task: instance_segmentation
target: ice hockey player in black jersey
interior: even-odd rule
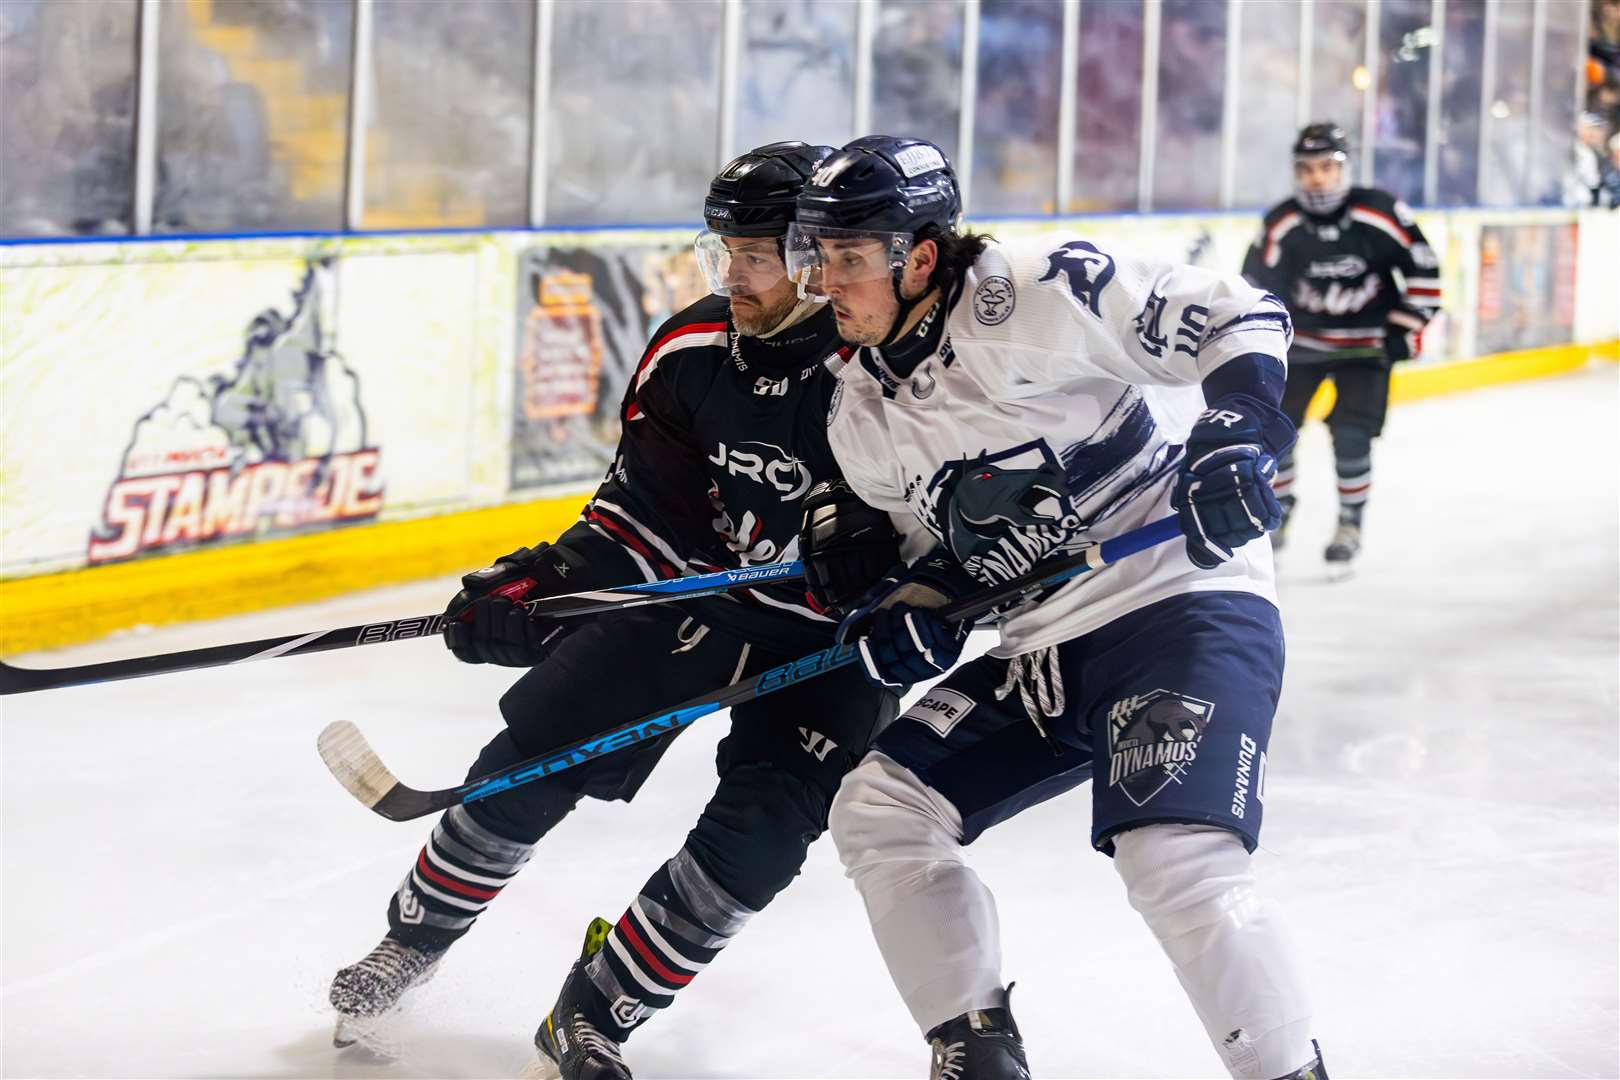
[[[1327,420],[1333,442],[1339,494],[1338,526],[1324,553],[1331,570],[1345,573],[1360,550],[1363,512],[1372,486],[1372,440],[1381,433],[1387,408],[1391,364],[1414,356],[1419,335],[1440,304],[1439,261],[1405,205],[1388,192],[1350,185],[1347,140],[1342,129],[1327,122],[1304,127],[1293,148],[1296,194],[1271,210],[1244,263],[1244,277],[1284,299],[1295,324],[1282,409],[1296,425],[1302,425],[1309,402],[1324,379],[1333,379],[1337,400]],[[1282,547],[1295,501],[1293,450],[1283,453],[1273,485],[1284,511],[1283,528],[1273,534],[1273,546]]]
[[[857,502],[844,485],[828,444],[827,417],[842,353],[831,311],[801,297],[785,275],[782,243],[799,189],[829,148],[778,142],[729,162],[711,184],[695,252],[714,294],[670,318],[654,335],[625,390],[616,460],[577,523],[555,541],[519,550],[468,576],[448,608],[447,646],[460,660],[528,668],[499,702],[504,726],[471,764],[469,777],[488,773],[831,645],[838,620],[807,600],[803,583],[573,620],[529,620],[513,599],[794,559],[803,512],[813,511],[819,527],[803,546],[836,552],[817,595],[855,597],[898,556],[888,517]],[[733,727],[717,749],[718,787],[678,852],[653,872],[615,924],[590,939],[537,1032],[532,1076],[625,1080],[621,1042],[669,1003],[797,873],[846,771],[862,758],[874,729],[897,712],[897,698],[846,669],[732,709]],[[530,858],[534,846],[584,798],[630,800],[665,750],[670,736],[446,812],[388,903],[388,934],[372,953],[338,973],[330,990],[342,1044],[421,982]]]

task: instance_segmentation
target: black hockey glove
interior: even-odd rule
[[[799,539],[800,558],[803,564],[807,599],[820,611],[841,615],[848,606],[862,597],[873,584],[900,561],[900,540],[887,513],[863,503],[842,479],[816,483],[802,501],[803,518]]]
[[[490,566],[463,576],[462,588],[446,608],[445,645],[461,661],[528,668],[540,662],[550,648],[576,627],[576,620],[530,618],[520,601],[574,591],[587,587],[573,583],[585,561],[569,549],[541,542],[534,548],[522,548],[497,560]]]
[[[1274,406],[1245,394],[1230,394],[1213,403],[1198,419],[1188,438],[1185,457],[1171,497],[1186,536],[1188,558],[1198,567],[1209,570],[1232,558],[1237,548],[1280,527],[1282,510],[1270,484],[1276,472],[1276,456],[1292,445],[1297,434],[1291,421]]]

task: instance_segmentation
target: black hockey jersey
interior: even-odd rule
[[[1371,357],[1399,360],[1411,357],[1416,337],[1441,305],[1439,261],[1403,202],[1380,190],[1354,187],[1339,210],[1327,216],[1310,215],[1292,197],[1271,210],[1245,260],[1242,273],[1252,283],[1283,298],[1295,323],[1290,362]]]
[[[710,295],[672,317],[658,329],[633,374],[621,405],[622,432],[614,463],[577,523],[558,541],[587,557],[590,580],[579,588],[733,569],[797,558],[801,498],[815,482],[841,476],[828,444],[827,417],[838,370],[849,353],[838,339],[831,309],[822,307],[805,320],[769,338],[745,337],[735,331],[725,298]],[[818,638],[829,635],[837,623],[808,604],[801,583],[794,582],[689,602],[687,607],[756,641],[787,649],[803,648],[808,630]]]

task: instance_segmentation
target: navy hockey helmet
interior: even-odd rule
[[[922,139],[887,136],[866,136],[850,142],[820,166],[798,198],[798,221],[804,225],[917,235],[930,225],[942,230],[954,229],[963,210],[955,170],[938,146]]]
[[[962,212],[960,190],[953,167],[937,145],[922,139],[887,136],[868,136],[851,141],[821,165],[798,197],[797,219],[787,235],[787,271],[804,294],[818,294],[827,247],[843,251],[838,272],[844,281],[891,279],[897,298],[906,262],[916,241],[957,228]]]
[[[1295,200],[1309,213],[1321,215],[1333,214],[1338,211],[1348,197],[1350,185],[1348,160],[1349,144],[1345,131],[1335,123],[1312,123],[1301,130],[1293,146],[1293,155],[1296,173]],[[1323,189],[1309,189],[1300,181],[1301,163],[1326,159],[1340,163],[1339,180],[1330,187]]]

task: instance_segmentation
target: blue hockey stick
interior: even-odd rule
[[[441,634],[446,617],[441,613],[242,643],[228,644],[71,667],[51,668],[20,668],[0,663],[0,696],[311,653]],[[555,617],[581,615],[716,595],[720,592],[794,580],[802,575],[801,563],[792,561],[539,598],[523,603],[532,616]]]
[[[855,662],[859,651],[852,645],[834,645],[735,684],[544,755],[537,756],[455,787],[428,792],[404,785],[389,771],[352,721],[337,721],[324,728],[316,743],[324,763],[347,791],[379,815],[400,822],[439,812],[457,804],[476,801],[677,730],[708,714],[754,699]],[[1167,517],[1110,539],[1069,557],[1041,564],[1025,574],[947,605],[939,613],[954,621],[967,620],[1038,589],[1048,588],[1183,535],[1176,518]]]

